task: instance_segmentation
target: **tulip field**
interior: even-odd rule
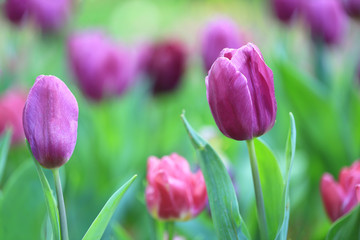
[[[360,240],[360,0],[206,0],[202,1],[126,0],[1,0],[0,8],[0,240],[133,240],[228,240],[321,240]]]

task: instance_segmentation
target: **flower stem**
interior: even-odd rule
[[[164,240],[164,222],[159,220],[155,220],[156,226],[156,239],[159,240]]]
[[[54,178],[56,190],[57,199],[58,203],[59,213],[60,219],[60,223],[61,239],[64,240],[68,240],[68,233],[67,222],[66,213],[63,195],[61,184],[60,176],[59,172],[59,168],[56,168],[52,170]]]
[[[174,223],[173,221],[169,221],[167,225],[169,226],[167,226],[168,230],[168,240],[173,240],[174,234]]]
[[[255,150],[254,141],[253,139],[246,141],[248,149],[251,167],[255,193],[257,209],[257,213],[258,217],[260,232],[262,240],[263,239],[267,239],[267,227],[265,209],[263,196],[262,192],[260,179],[257,162]]]

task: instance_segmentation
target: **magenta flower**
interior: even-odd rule
[[[354,18],[360,19],[360,0],[342,0],[343,6],[344,8],[348,14],[350,16]]]
[[[146,65],[146,71],[153,85],[153,93],[160,93],[174,91],[178,87],[180,83],[185,70],[186,59],[186,55],[185,46],[179,41],[172,40],[158,43],[151,46],[148,49]]]
[[[208,24],[203,34],[202,39],[202,56],[206,72],[209,71],[212,65],[219,55],[221,51],[225,48],[238,48],[245,44],[242,36],[235,23],[230,19],[224,18],[216,19]]]
[[[309,0],[307,1],[303,1],[302,10],[303,13],[308,26],[310,27],[312,35],[317,38],[319,38],[329,44],[335,44],[340,42],[344,35],[347,23],[347,19],[344,11],[338,0]]]
[[[39,75],[29,93],[24,109],[23,116],[23,122],[25,135],[30,145],[34,157],[44,168],[56,168],[61,166],[69,160],[74,150],[77,137],[78,115],[78,105],[76,99],[67,87],[61,80],[54,76],[49,76]]]
[[[26,101],[26,94],[19,90],[8,90],[4,95],[0,97],[0,136],[4,131],[8,127],[12,128],[12,144],[16,144],[24,142],[25,138],[23,127],[22,120],[23,109]]]
[[[331,175],[327,173],[322,176],[320,187],[321,193],[322,198],[325,209],[329,217],[332,221],[336,221],[339,218],[347,213],[353,208],[360,202],[360,161],[355,161],[351,167],[342,169],[339,176],[339,182],[336,182]]]
[[[152,216],[158,219],[167,220],[178,220],[185,221],[195,217],[206,207],[207,197],[205,182],[201,170],[197,171],[195,174],[191,172],[188,162],[182,157],[174,153],[169,156],[165,156],[161,159],[154,157],[148,157],[147,176],[148,185],[146,189],[146,199],[147,207]]]
[[[284,23],[286,23],[286,24],[290,22],[298,9],[299,5],[299,0],[271,0],[273,10],[277,18]]]
[[[92,100],[99,101],[107,97],[111,97],[123,94],[128,88],[134,80],[136,75],[137,65],[135,56],[125,49],[115,44],[102,33],[93,31],[95,32],[85,32],[76,34],[71,37],[68,42],[68,56],[71,69],[78,84],[84,95]]]
[[[25,20],[29,21],[29,20],[33,21],[44,31],[48,31],[57,30],[61,28],[67,20],[70,13],[71,5],[70,0],[53,0],[49,1],[45,0],[6,0],[4,7],[5,14],[10,21],[16,24],[20,24]]]
[[[212,66],[206,79],[207,97],[211,111],[217,125],[222,133],[228,137],[237,140],[248,140],[262,135],[268,131],[273,127],[276,117],[277,107],[274,90],[273,77],[272,71],[265,63],[260,51],[254,44],[249,43],[238,49],[224,49]]]

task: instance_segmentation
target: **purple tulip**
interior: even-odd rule
[[[71,7],[71,3],[70,0],[50,0],[52,1],[44,0],[6,0],[4,7],[5,14],[10,21],[16,24],[20,24],[25,20],[31,20],[35,22],[43,31],[48,31],[57,30],[63,26],[67,19],[69,15]]]
[[[292,19],[294,15],[298,8],[299,4],[298,1],[300,0],[271,0],[272,2],[272,7],[275,14],[279,20],[286,24],[288,24]]]
[[[77,137],[78,115],[78,105],[76,99],[67,87],[61,80],[54,76],[49,76],[39,75],[29,93],[24,109],[23,116],[23,123],[25,135],[30,145],[34,157],[44,168],[57,168],[63,165],[70,159],[75,147]]]
[[[137,65],[135,56],[128,51],[115,44],[103,34],[99,32],[85,32],[73,35],[68,42],[68,56],[71,68],[80,88],[85,96],[93,100],[98,101],[102,100],[105,97],[111,97],[117,95],[121,95],[128,88],[135,78]]]
[[[235,23],[231,19],[224,18],[220,19],[217,19],[209,23],[205,29],[202,39],[202,56],[206,72],[209,71],[212,65],[219,55],[221,51],[225,48],[238,48],[245,44],[239,31]]]
[[[354,18],[360,19],[360,0],[342,0],[342,1],[344,8],[348,14],[350,16]]]
[[[308,0],[303,2],[302,9],[305,19],[311,30],[312,34],[315,38],[320,38],[328,44],[334,44],[339,43],[344,35],[347,23],[347,19],[344,11],[338,0]]]
[[[162,42],[149,47],[146,68],[146,70],[153,84],[153,91],[156,95],[156,93],[169,92],[175,90],[178,86],[184,73],[185,69],[186,59],[186,55],[185,46],[179,41],[172,40],[170,41]]]
[[[237,140],[248,140],[262,135],[271,129],[275,122],[277,107],[274,90],[273,77],[272,71],[265,63],[259,49],[253,44],[250,43],[238,49],[224,49],[216,60],[212,66],[206,79],[207,97],[211,111],[217,125],[222,133],[228,137]]]
[[[28,7],[28,1],[26,0],[6,0],[4,4],[4,13],[5,15],[9,20],[10,21],[15,24],[20,24],[24,17]]]
[[[42,30],[46,31],[57,30],[61,28],[67,20],[70,13],[71,4],[70,0],[28,0],[30,4],[30,8],[29,10],[36,23],[40,26]]]

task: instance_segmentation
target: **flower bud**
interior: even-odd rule
[[[338,0],[306,0],[308,1],[303,1],[302,10],[306,21],[311,30],[312,35],[316,38],[319,38],[324,41],[328,44],[335,44],[340,42],[344,35],[347,23],[347,19],[344,11]]]
[[[224,49],[212,66],[206,79],[207,97],[211,111],[217,125],[222,133],[228,137],[237,140],[248,140],[262,135],[271,129],[275,122],[277,107],[274,90],[273,77],[272,71],[265,63],[260,51],[254,44],[249,43],[238,49]]]
[[[49,76],[39,75],[29,93],[24,109],[23,118],[24,131],[34,157],[44,168],[56,168],[61,166],[69,160],[74,150],[77,137],[78,115],[78,105],[76,99],[67,87],[61,80],[54,76]]]
[[[212,65],[219,55],[221,51],[225,48],[238,48],[245,44],[239,31],[237,25],[230,19],[225,18],[221,19],[217,19],[209,23],[205,29],[202,39],[202,56],[206,72],[209,71]]]
[[[173,40],[159,43],[149,47],[148,52],[146,71],[153,85],[153,90],[154,94],[159,93],[174,91],[178,86],[185,71],[186,57],[185,47],[182,43],[178,41]]]
[[[198,215],[205,207],[207,200],[207,195],[205,183],[202,173],[200,170],[193,174],[190,169],[188,162],[182,157],[174,153],[169,156],[165,156],[161,159],[154,157],[148,157],[147,176],[148,185],[146,189],[146,197],[147,207],[152,216],[158,219],[167,220],[177,220],[186,221]]]
[[[23,127],[22,120],[23,109],[25,104],[26,98],[26,94],[19,90],[8,90],[4,95],[0,97],[0,136],[4,132],[6,128],[10,127],[12,130],[12,143],[17,144],[23,142],[25,139]]]
[[[299,4],[298,0],[271,0],[272,6],[274,13],[278,19],[282,22],[286,24],[290,22],[298,8]]]
[[[343,6],[346,11],[348,15],[352,17],[360,20],[360,0],[342,0]]]
[[[360,202],[360,194],[359,190],[360,182],[360,161],[356,161],[351,167],[342,169],[339,176],[339,182],[336,182],[331,175],[327,173],[323,175],[320,186],[321,194],[324,206],[327,213],[329,217],[332,221],[336,221],[339,218],[347,213],[353,208]]]
[[[79,86],[85,96],[95,101],[99,101],[106,97],[111,97],[123,94],[134,80],[136,73],[137,66],[135,57],[126,50],[115,44],[103,34],[99,32],[86,32],[73,35],[68,42],[68,56],[70,64],[70,67]]]
[[[5,15],[8,19],[10,21],[15,24],[20,24],[22,21],[24,17],[28,7],[28,0],[9,0],[5,1],[3,10]]]
[[[70,14],[71,3],[70,0],[28,0],[30,4],[30,9],[29,9],[31,16],[35,21],[40,28],[44,31],[51,31],[60,29],[64,25]]]

